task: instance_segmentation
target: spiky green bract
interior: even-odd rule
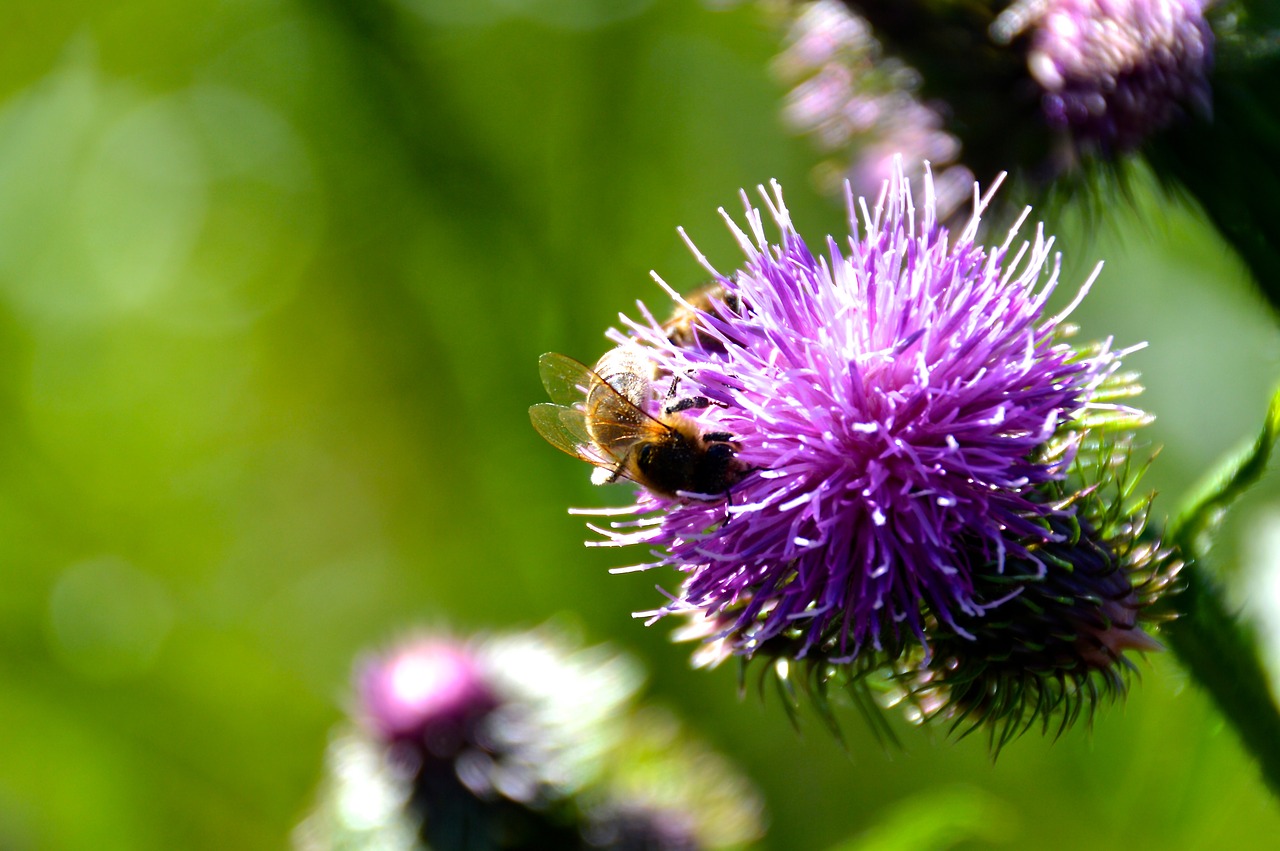
[[[1100,700],[1123,696],[1135,665],[1123,654],[1125,650],[1152,651],[1162,648],[1144,629],[1169,617],[1152,611],[1152,605],[1174,589],[1181,564],[1170,549],[1144,533],[1151,498],[1135,495],[1139,472],[1131,468],[1124,438],[1078,456],[1072,479],[1045,488],[1068,513],[1050,515],[1048,522],[1058,536],[1032,552],[1033,558],[1015,558],[1003,570],[983,572],[984,594],[1007,599],[986,618],[961,624],[972,637],[963,636],[939,624],[931,633],[931,645],[912,664],[898,667],[905,701],[919,720],[938,720],[963,733],[984,728],[994,751],[1038,723],[1044,732],[1059,734],[1082,718],[1090,721]]]

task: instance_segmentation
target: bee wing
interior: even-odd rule
[[[608,456],[597,447],[586,428],[585,416],[581,410],[551,403],[541,403],[529,407],[531,423],[541,436],[555,447],[566,453],[599,467],[614,467],[620,460]]]
[[[578,411],[592,391],[608,394],[614,413],[613,417],[596,416],[597,432],[600,425],[609,425],[618,435],[619,439],[640,437],[652,433],[654,429],[668,429],[666,425],[630,400],[591,368],[568,356],[556,353],[544,353],[539,360],[541,378],[548,394],[556,405]]]
[[[556,353],[550,352],[542,355],[539,360],[539,366],[541,378],[549,397],[558,405],[571,407],[582,402],[593,384],[602,381],[588,366],[570,357]]]
[[[624,463],[632,447],[638,442],[671,429],[669,425],[655,418],[634,404],[590,368],[575,359],[556,353],[546,353],[540,359],[540,372],[544,386],[554,402],[530,406],[530,417],[535,429],[551,444],[562,451],[609,472],[596,483],[611,481],[619,477],[629,478]],[[608,402],[596,404],[590,430],[583,407],[589,392],[608,394]]]

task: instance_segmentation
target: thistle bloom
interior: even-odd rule
[[[1204,0],[1021,0],[1000,16],[992,30],[1001,41],[1030,29],[1027,68],[1044,93],[1041,100],[1044,117],[1052,128],[1069,132],[1076,143],[1108,153],[1133,150],[1155,131],[1167,126],[1187,105],[1207,114],[1211,99],[1207,77],[1212,61],[1213,34],[1203,15]]]
[[[930,0],[842,0],[884,50],[875,65],[903,64],[918,71],[910,93],[942,119],[931,131],[935,138],[953,136],[964,150],[943,161],[961,163],[982,180],[1007,169],[1043,188],[1063,176],[1093,173],[1089,165],[1113,166],[1120,156],[1147,146],[1160,132],[1187,114],[1209,115],[1211,105],[1214,34],[1205,14],[1210,0],[1020,0],[998,3],[965,3]],[[829,64],[849,67],[859,92],[868,90],[867,62],[849,64],[843,53]],[[840,43],[847,29],[827,15],[828,38],[813,32],[805,44]],[[817,19],[798,11],[797,20]],[[904,153],[913,141],[904,135]]]
[[[672,719],[652,709],[640,714],[634,705],[641,680],[634,663],[603,648],[578,649],[548,630],[468,641],[435,635],[415,638],[363,662],[358,673],[356,724],[333,739],[328,756],[329,777],[316,810],[298,828],[295,845],[306,851],[355,848],[425,851],[466,847],[539,850],[545,848],[677,851],[738,847],[759,834],[758,803],[754,791],[724,761],[681,734]]]
[[[746,233],[725,216],[747,259],[733,276],[720,275],[693,249],[739,307],[700,313],[694,345],[675,346],[648,314],[615,339],[645,343],[662,372],[679,377],[675,391],[711,400],[699,417],[704,429],[731,433],[748,474],[722,500],[666,499],[643,492],[633,510],[642,517],[603,528],[607,545],[646,544],[659,558],[638,568],[673,567],[685,576],[677,596],[656,615],[692,610],[721,625],[718,637],[732,652],[749,656],[770,642],[794,641],[796,658],[815,650],[828,659],[854,659],[869,648],[895,656],[906,646],[926,644],[931,623],[971,639],[970,624],[1005,602],[979,588],[978,571],[1004,572],[1012,559],[1047,570],[1036,549],[1064,538],[1050,521],[1066,510],[1043,499],[1042,488],[1064,479],[1085,421],[1094,418],[1142,419],[1139,412],[1094,397],[1117,374],[1122,354],[1105,343],[1078,350],[1064,341],[1066,314],[1046,315],[1044,304],[1057,283],[1059,261],[1039,227],[1031,242],[1015,245],[1017,226],[991,251],[975,241],[980,216],[990,196],[976,200],[973,218],[954,238],[937,223],[932,183],[926,174],[920,208],[900,167],[874,207],[850,201],[851,236],[843,246],[829,238],[826,257],[815,256],[794,228],[778,185],[761,195],[781,235],[770,244],[762,214],[748,204]]]

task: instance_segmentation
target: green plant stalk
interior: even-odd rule
[[[1280,147],[1280,45],[1278,4],[1254,2],[1239,5],[1248,7],[1236,32],[1220,34],[1212,82],[1213,113],[1178,124],[1146,146],[1146,158],[1166,187],[1190,195],[1248,267],[1260,294],[1269,302],[1275,317],[1280,317],[1280,218],[1275,215],[1273,202],[1280,189],[1280,176],[1273,164]]]
[[[1265,472],[1280,432],[1280,388],[1273,395],[1261,429],[1255,439],[1215,468],[1191,494],[1169,525],[1168,538],[1187,561],[1182,576],[1185,590],[1172,601],[1182,615],[1167,628],[1167,640],[1194,678],[1204,687],[1239,734],[1245,747],[1258,759],[1264,778],[1273,793],[1280,797],[1280,712],[1269,686],[1269,676],[1260,659],[1255,638],[1239,617],[1228,609],[1220,587],[1208,570],[1205,557],[1223,517],[1238,497],[1261,478]]]
[[[1269,688],[1269,677],[1258,656],[1255,641],[1237,616],[1228,610],[1220,586],[1207,575],[1203,561],[1187,564],[1181,573],[1186,587],[1174,600],[1183,615],[1166,627],[1162,635],[1194,679],[1207,691],[1223,714],[1235,728],[1245,748],[1257,759],[1264,779],[1273,793],[1280,798],[1280,711]]]

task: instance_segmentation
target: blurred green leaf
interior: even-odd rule
[[[859,836],[833,846],[829,851],[937,851],[977,842],[987,846],[1005,843],[1015,834],[1018,819],[1008,803],[980,789],[956,786],[917,795],[899,802],[874,826]]]
[[[1216,466],[1192,491],[1168,526],[1168,535],[1181,551],[1193,558],[1204,555],[1210,547],[1212,535],[1220,525],[1228,509],[1249,488],[1258,482],[1266,470],[1275,443],[1280,434],[1280,388],[1272,395],[1262,429],[1257,437]]]

